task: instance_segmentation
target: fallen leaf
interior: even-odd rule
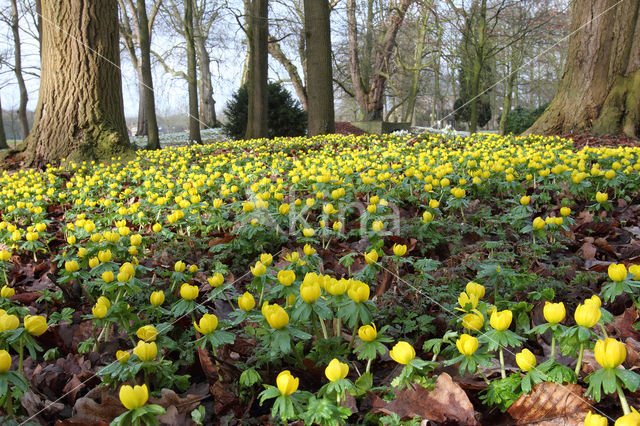
[[[616,316],[612,323],[607,324],[607,329],[608,333],[615,333],[616,336],[621,339],[634,338],[632,339],[640,340],[640,333],[635,329],[633,325],[638,319],[638,311],[633,307],[628,308],[620,315]]]
[[[575,384],[561,385],[554,383],[543,382],[535,385],[531,392],[523,395],[511,405],[507,411],[520,424],[553,425],[582,425],[585,417],[591,407],[585,398],[583,388]]]
[[[594,259],[597,252],[597,248],[592,244],[588,242],[586,242],[580,247],[579,251],[581,251],[585,260],[590,259]]]
[[[477,425],[474,415],[474,408],[464,390],[452,380],[448,374],[443,373],[438,376],[433,392],[417,385],[398,391],[396,399],[391,402],[384,407],[373,411],[388,414],[395,413],[403,419],[409,419],[418,416],[437,423],[452,421],[464,425]]]

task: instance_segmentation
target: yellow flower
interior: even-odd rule
[[[100,319],[105,317],[108,311],[108,307],[105,304],[101,303],[96,303],[94,307],[92,309],[92,313],[95,318]]]
[[[315,232],[314,229],[310,228],[304,228],[302,232],[303,232],[304,237],[305,237],[309,238],[314,236]]]
[[[303,251],[306,256],[310,256],[316,253],[316,250],[308,244],[305,244],[304,248],[303,246]]]
[[[151,293],[150,298],[150,303],[154,306],[159,306],[163,304],[165,299],[165,295],[163,291],[155,291]]]
[[[8,371],[9,371],[12,362],[10,354],[5,350],[0,350],[0,374],[4,373]]]
[[[565,306],[562,302],[554,303],[546,302],[543,310],[543,314],[546,321],[552,324],[556,324],[560,322],[565,318],[566,314]]]
[[[265,274],[267,270],[265,265],[261,262],[257,261],[254,267],[250,267],[252,274],[257,277]]]
[[[571,209],[568,207],[562,207],[560,210],[560,212],[561,216],[565,217],[570,215],[571,213]]]
[[[296,275],[295,277],[295,272],[292,270],[282,270],[277,273],[277,278],[280,283],[281,284],[286,287],[291,286],[291,284],[295,281]]]
[[[393,252],[395,256],[401,257],[405,255],[407,251],[407,247],[406,245],[402,245],[394,244],[393,248]]]
[[[111,271],[104,271],[101,276],[103,280],[105,283],[109,283],[113,281],[114,281],[115,278],[113,272]]]
[[[70,273],[73,273],[78,271],[79,270],[79,266],[77,261],[73,260],[71,261],[69,261],[65,262],[65,270]]]
[[[610,279],[615,282],[619,282],[625,280],[627,276],[627,270],[624,264],[610,264],[608,268],[608,274]]]
[[[155,341],[158,334],[157,330],[154,326],[150,325],[146,325],[146,326],[141,327],[137,330],[136,335],[138,338],[146,342]]]
[[[155,223],[152,227],[153,232],[155,232],[157,233],[161,231],[162,227],[162,225],[158,223]]]
[[[127,351],[118,350],[116,353],[116,359],[122,364],[123,364],[127,363],[130,357],[130,353]]]
[[[155,342],[146,343],[140,340],[137,345],[133,350],[133,352],[142,362],[154,360],[157,355],[157,346]]]
[[[299,254],[296,250],[296,252],[292,252],[285,255],[285,260],[293,264],[294,263],[296,263],[299,259]]]
[[[10,252],[6,250],[1,250],[0,253],[0,261],[8,261],[11,257],[11,252]]]
[[[119,393],[119,398],[124,407],[129,410],[133,410],[141,407],[145,405],[148,399],[148,390],[146,384],[144,384],[141,386],[137,385],[133,387],[126,385],[121,386]]]
[[[377,330],[374,324],[370,324],[372,325],[364,325],[360,327],[359,326],[358,334],[361,340],[365,341],[366,342],[370,342],[376,339],[377,337]]]
[[[197,298],[199,294],[199,290],[197,286],[188,284],[189,283],[183,283],[180,289],[180,294],[183,299],[188,300],[193,300]]]
[[[465,292],[461,292],[458,301],[463,311],[467,312],[476,308],[478,304],[478,298],[476,294],[472,294],[470,295]]]
[[[364,258],[367,264],[373,264],[377,262],[379,257],[378,252],[374,249],[373,249],[369,252],[364,254]]]
[[[438,200],[434,199],[431,199],[429,202],[429,207],[433,209],[434,209],[438,208],[440,204]]]
[[[593,304],[597,306],[599,309],[601,306],[601,300],[598,296],[594,294],[591,298],[585,300],[584,303],[585,304]]]
[[[413,347],[409,343],[404,341],[397,342],[389,353],[390,357],[397,362],[401,364],[405,365],[412,361],[415,357],[415,351]]]
[[[511,311],[507,310],[502,311],[498,312],[496,309],[491,315],[490,320],[490,324],[495,330],[499,331],[503,331],[509,328],[510,324],[511,324],[513,315]]]
[[[272,328],[278,330],[283,328],[288,325],[289,321],[289,317],[286,311],[281,306],[273,304],[275,305],[268,305],[266,309],[263,308],[263,313],[267,321]]]
[[[483,285],[471,281],[469,282],[468,282],[465,288],[466,293],[470,296],[476,295],[477,299],[482,299],[482,297],[484,297],[486,289]]]
[[[625,345],[619,341],[611,338],[607,338],[604,340],[598,340],[595,345],[594,351],[595,359],[603,368],[608,369],[616,368],[626,360],[626,354],[627,354]]]
[[[325,369],[325,374],[329,381],[332,382],[343,379],[348,375],[349,369],[348,364],[340,362],[337,358],[333,358]]]
[[[94,268],[99,265],[100,262],[98,258],[96,257],[89,259],[89,266],[90,268]]]
[[[190,265],[189,270],[190,273],[195,274],[198,270],[198,266],[194,264],[195,265]]]
[[[583,304],[578,306],[575,311],[574,316],[577,325],[588,328],[590,328],[597,324],[600,319],[601,315],[601,311],[599,306],[592,302],[587,304],[586,302]]]
[[[299,379],[292,376],[289,370],[284,370],[277,376],[276,383],[278,388],[282,395],[288,396],[294,393],[298,388],[299,383]]]
[[[273,259],[272,255],[267,253],[264,253],[260,255],[260,262],[267,266],[271,265]]]
[[[300,287],[300,297],[307,303],[313,303],[318,300],[321,295],[321,288],[318,282],[318,279],[309,279],[308,280],[306,276],[304,281]]]
[[[174,266],[174,271],[177,272],[181,273],[185,271],[186,267],[186,264],[182,261],[177,261]]]
[[[596,201],[599,203],[603,203],[607,201],[608,199],[608,195],[607,193],[603,193],[598,191],[596,194]]]
[[[370,287],[366,284],[360,281],[354,281],[348,290],[348,295],[353,301],[357,303],[361,303],[367,301],[369,297],[370,293]]]
[[[634,264],[636,265],[630,265],[629,268],[629,274],[630,272],[633,276],[633,280],[637,280],[636,281],[640,280],[640,265]]]
[[[372,224],[372,229],[376,232],[381,232],[384,227],[384,225],[382,221],[374,221]]]
[[[590,410],[585,418],[584,422],[584,426],[606,426],[608,425],[608,421],[606,417],[597,414],[593,414]]]
[[[67,237],[67,243],[71,245],[75,244],[77,240],[75,236],[74,235],[70,235],[72,236]]]
[[[216,315],[205,313],[197,325],[194,321],[194,326],[199,333],[207,335],[215,331],[218,325],[218,319]]]
[[[220,273],[216,273],[207,279],[207,280],[210,285],[215,288],[216,288],[223,284],[224,282],[224,276]]]
[[[243,295],[238,298],[238,304],[239,308],[246,312],[247,312],[251,310],[255,307],[256,303],[254,298],[249,292],[245,292]]]
[[[484,324],[484,318],[481,314],[475,313],[470,313],[463,316],[462,321],[462,326],[469,330],[476,331],[480,331]]]
[[[142,236],[139,234],[135,234],[130,237],[130,244],[133,246],[138,246],[142,244]]]
[[[48,327],[46,319],[44,316],[37,316],[27,315],[24,319],[24,327],[26,331],[30,334],[34,336],[39,336],[46,332]]]
[[[530,201],[530,196],[526,196],[526,195],[521,197],[520,202],[521,205],[525,206],[529,205]]]
[[[474,337],[467,334],[462,334],[458,340],[456,341],[456,345],[459,351],[462,355],[469,356],[473,355],[478,348],[479,344],[478,339]]]
[[[617,419],[614,426],[636,426],[640,425],[640,413],[637,412],[634,407],[631,407],[631,412]],[[586,421],[585,424],[586,426]]]
[[[535,356],[530,350],[525,348],[519,353],[515,357],[517,365],[525,372],[531,371],[537,364]]]
[[[101,261],[99,262],[105,263],[111,261],[112,257],[112,254],[110,250],[108,249],[105,251],[99,251],[98,254],[98,259]]]
[[[544,228],[546,224],[546,222],[540,217],[536,217],[533,221],[532,225],[534,230],[540,230]]]
[[[0,295],[2,298],[6,298],[8,299],[14,296],[15,292],[16,291],[12,288],[5,285],[2,288],[0,291]]]

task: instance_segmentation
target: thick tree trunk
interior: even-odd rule
[[[197,77],[197,67],[195,47],[193,19],[193,0],[185,0],[185,31],[187,58],[187,67],[189,102],[189,134],[190,142],[194,142],[200,144],[202,143],[199,123],[198,100]]]
[[[617,0],[576,0],[572,7],[571,32],[578,31],[570,39],[565,70],[556,95],[545,112],[526,133],[557,134],[573,132],[622,133],[636,138],[640,133],[640,4],[637,0],[624,0],[616,5]]]
[[[308,79],[307,91],[308,99],[308,132],[310,136],[334,133],[335,128],[332,67],[331,58],[330,15],[329,5],[326,0],[304,0],[304,13],[307,55]]]
[[[155,100],[153,88],[153,83],[150,60],[150,41],[149,24],[146,9],[145,0],[137,0],[137,9],[139,28],[140,60],[142,79],[141,85],[143,86],[145,116],[147,128],[147,142],[146,149],[160,149],[157,120],[155,110]]]
[[[27,115],[27,110],[28,94],[22,72],[21,43],[20,37],[17,4],[16,0],[11,0],[11,26],[14,42],[14,71],[18,83],[20,100],[18,110],[18,116],[21,127],[21,134],[23,139],[26,138],[29,132],[29,125]]]
[[[194,31],[196,36],[195,41],[197,50],[197,54],[200,73],[199,85],[200,91],[200,124],[202,129],[212,128],[216,127],[217,123],[215,108],[215,101],[213,95],[212,77],[210,67],[210,56],[206,47],[206,38],[202,31],[199,19],[194,19]]]
[[[501,136],[505,134],[506,123],[508,115],[511,110],[513,91],[513,89],[516,78],[517,72],[509,70],[510,73],[507,79],[507,84],[505,96],[503,102],[503,106],[502,113],[500,118],[499,127],[499,132]]]
[[[268,0],[253,0],[251,10],[250,41],[249,91],[247,128],[246,139],[268,137],[268,101],[267,85],[268,75]]]
[[[142,85],[143,80],[141,68],[137,65],[134,65],[138,78],[138,84],[139,98],[138,107],[137,126],[135,136],[146,136],[148,133],[148,125],[145,112],[145,92],[143,84]]]
[[[0,149],[7,149],[9,148],[7,144],[6,135],[3,120],[2,113],[1,96],[0,99]]]
[[[82,159],[102,159],[121,154],[131,149],[127,134],[123,105],[118,36],[117,0],[78,0],[70,1],[42,0],[42,11],[43,16],[41,81],[33,128],[26,140],[25,158],[27,165],[40,166],[67,157],[73,160]]]

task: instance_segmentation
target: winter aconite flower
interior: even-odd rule
[[[216,288],[223,284],[224,282],[224,276],[220,273],[214,273],[211,277],[207,278],[208,284],[215,288]]]
[[[578,306],[575,311],[574,316],[577,325],[587,328],[590,328],[596,325],[600,319],[601,315],[601,311],[600,306],[594,303],[589,303],[585,302],[584,304]]]
[[[0,350],[0,374],[7,372],[10,368],[12,362],[10,354],[5,350]]]
[[[282,270],[277,273],[277,278],[280,283],[281,284],[286,287],[290,286],[295,280],[296,276],[294,271],[292,270]]]
[[[137,345],[133,350],[133,352],[142,362],[148,361],[152,361],[157,355],[157,346],[155,342],[146,343],[140,340]]]
[[[598,191],[596,194],[596,201],[599,203],[603,203],[607,201],[608,199],[608,195],[607,193],[603,193]]]
[[[497,310],[491,314],[490,319],[490,324],[495,330],[499,331],[503,331],[509,328],[511,324],[513,316],[512,312],[508,310],[498,312]]]
[[[254,298],[249,292],[245,292],[243,295],[238,298],[238,305],[243,311],[247,312],[251,310],[255,307],[256,303]]]
[[[13,297],[15,293],[15,290],[12,288],[5,285],[2,288],[0,291],[0,296],[3,298],[8,298],[6,299]]]
[[[289,370],[283,370],[277,377],[276,381],[277,387],[283,396],[288,396],[294,393],[298,388],[299,383],[299,379],[292,376]]]
[[[145,405],[148,399],[148,390],[146,384],[140,386],[137,385],[133,387],[128,385],[123,385],[120,389],[119,394],[119,398],[124,407],[129,410],[133,410],[141,407]]]
[[[163,304],[165,299],[165,295],[163,291],[155,291],[151,293],[150,298],[150,303],[154,306],[159,306]]]
[[[481,314],[473,312],[475,313],[470,313],[463,316],[462,321],[462,326],[469,330],[476,331],[480,331],[484,324],[484,318]]]
[[[364,325],[358,328],[358,334],[360,338],[360,339],[366,342],[370,342],[376,339],[377,335],[377,330],[374,324],[370,324],[372,325]]]
[[[250,267],[252,274],[257,277],[265,274],[267,270],[265,265],[261,262],[257,261],[254,267]]]
[[[30,334],[34,336],[39,336],[46,332],[48,327],[46,319],[44,316],[37,316],[27,315],[24,319],[24,327],[26,331]]]
[[[65,270],[70,273],[73,273],[78,271],[79,269],[79,265],[77,261],[73,260],[71,261],[69,261],[65,262]]]
[[[189,283],[183,283],[180,289],[180,294],[183,299],[188,300],[193,300],[197,298],[199,294],[199,290],[197,286],[188,284]]]
[[[608,425],[608,421],[606,417],[597,414],[593,414],[590,410],[585,418],[584,422],[584,426],[606,426]]]
[[[525,348],[515,356],[516,362],[519,367],[525,372],[531,371],[537,364],[535,356],[530,350]]]
[[[211,333],[217,329],[218,323],[218,319],[216,315],[205,313],[198,324],[194,322],[194,326],[197,331],[202,334],[206,335]]]
[[[486,291],[485,287],[480,284],[479,284],[472,281],[468,282],[465,288],[465,292],[470,296],[474,296],[478,299],[482,299],[484,296]]]
[[[479,344],[478,339],[474,337],[467,334],[462,334],[456,342],[456,346],[458,350],[462,355],[469,356],[473,355],[478,348]]]
[[[608,268],[608,274],[610,279],[615,282],[619,282],[625,280],[627,276],[627,270],[624,264],[610,264]]]
[[[543,310],[543,314],[546,321],[552,324],[556,324],[560,322],[564,319],[566,315],[566,311],[563,302],[555,303],[546,302]]]
[[[126,364],[128,361],[130,357],[130,353],[127,351],[118,350],[116,353],[116,359],[122,364]]]
[[[393,248],[393,252],[395,256],[401,257],[405,255],[407,251],[407,247],[406,245],[402,245],[394,244]]]
[[[637,412],[634,407],[631,407],[631,412],[617,419],[614,426],[636,426],[640,425],[640,413]]]
[[[373,264],[377,262],[379,257],[379,256],[376,250],[374,249],[369,252],[364,254],[364,257],[367,264]]]
[[[472,294],[470,295],[463,291],[458,298],[458,302],[460,305],[462,310],[467,312],[476,308],[479,302],[478,298],[476,294]]]
[[[186,264],[182,261],[177,261],[174,266],[174,271],[180,273],[184,272],[186,268]]]
[[[102,303],[96,303],[92,309],[92,313],[95,318],[100,319],[105,317],[108,311],[108,307],[104,304]]]
[[[627,354],[625,345],[621,342],[612,338],[605,338],[607,339],[597,341],[594,350],[595,359],[604,369],[612,369],[616,368],[626,360],[626,354]]]
[[[369,297],[370,293],[370,287],[366,284],[360,281],[354,281],[348,290],[348,295],[353,301],[357,303],[361,303],[367,301]]]
[[[267,321],[272,328],[278,330],[283,328],[288,325],[289,321],[289,317],[286,311],[281,306],[273,304],[275,305],[267,305],[266,309],[263,310],[263,313]]]
[[[333,358],[325,369],[325,374],[329,381],[332,382],[346,378],[348,374],[349,370],[349,366],[345,363],[340,362],[337,358]]]
[[[136,335],[138,338],[146,342],[148,342],[155,341],[158,334],[157,330],[154,326],[150,325],[146,325],[146,326],[141,327],[137,330]]]
[[[394,360],[400,364],[406,365],[414,359],[416,354],[414,349],[409,343],[404,341],[400,341],[395,345],[389,353],[390,357]]]

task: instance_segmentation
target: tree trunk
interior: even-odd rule
[[[485,64],[486,59],[485,54],[486,32],[487,6],[487,0],[482,0],[481,3],[477,27],[477,43],[474,54],[472,67],[471,90],[469,94],[470,98],[470,133],[475,133],[477,130],[479,111],[478,106],[480,99],[480,84],[481,74]]]
[[[145,92],[144,87],[142,83],[143,81],[142,72],[140,66],[134,64],[138,78],[139,100],[138,105],[139,103],[138,113],[137,124],[135,136],[147,136],[148,132],[148,125],[145,112]]]
[[[200,23],[200,18],[194,20],[195,44],[196,44],[198,61],[200,73],[199,85],[200,91],[200,124],[202,129],[214,128],[217,124],[215,109],[215,101],[213,95],[212,77],[210,67],[210,56],[206,47],[206,38],[202,31]]]
[[[275,59],[284,67],[288,74],[295,91],[304,111],[307,111],[308,106],[307,103],[307,89],[304,84],[302,78],[301,78],[295,65],[285,55],[276,39],[270,36],[268,48],[269,54]],[[307,60],[303,60],[303,62]]]
[[[244,26],[246,33],[246,47],[247,49],[243,63],[243,66],[241,78],[241,86],[249,85],[249,72],[251,55],[250,50],[251,52],[251,16],[252,0],[243,0],[244,14]]]
[[[29,125],[26,111],[28,99],[28,94],[22,72],[21,46],[17,5],[16,0],[11,0],[11,26],[14,42],[14,70],[18,84],[20,101],[19,102],[18,113],[21,129],[22,139],[26,138],[29,132]]]
[[[578,31],[570,39],[565,70],[557,92],[550,105],[545,112],[527,132],[539,134],[559,134],[573,132],[588,132],[612,134],[623,133],[633,138],[640,134],[640,4],[637,0],[624,0],[616,5],[617,0],[576,0],[573,5],[571,19],[571,32]]]
[[[102,159],[121,154],[130,150],[123,108],[122,87],[118,38],[118,16],[116,0],[103,0],[99,1],[81,0],[68,1],[42,0],[43,23],[41,77],[38,102],[35,112],[33,128],[26,140],[25,160],[28,166],[40,166],[67,157],[72,160],[91,159]]]
[[[308,132],[310,136],[334,133],[335,128],[332,67],[331,58],[330,15],[329,5],[326,0],[304,0],[304,13],[307,55],[308,79],[307,91],[308,97]]]
[[[144,98],[144,112],[146,120],[147,130],[147,142],[146,149],[160,149],[159,135],[155,109],[155,102],[150,60],[150,41],[149,26],[146,8],[145,0],[137,0],[137,10],[139,27],[140,63],[142,78],[141,84],[143,88]]]
[[[9,147],[7,144],[6,136],[2,114],[1,96],[0,99],[0,149],[8,149]]]
[[[190,143],[194,142],[200,144],[202,143],[200,132],[198,106],[198,99],[196,59],[194,35],[193,16],[193,0],[185,0],[185,33],[187,57],[187,66],[189,106],[189,139]]]
[[[516,61],[514,57],[517,53],[513,52],[510,54],[512,55],[509,61],[509,65],[507,69],[508,76],[505,96],[503,102],[503,106],[502,113],[500,118],[499,127],[499,131],[500,135],[504,135],[505,131],[506,123],[508,115],[511,110],[512,103],[513,91],[517,75],[517,71],[520,65],[520,61]]]
[[[267,96],[268,62],[268,0],[252,0],[250,32],[250,64],[249,68],[248,105],[247,131],[246,136],[247,139],[268,137],[268,100]]]

